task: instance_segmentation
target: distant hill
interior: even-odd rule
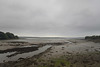
[[[5,32],[0,31],[0,40],[11,39],[18,39],[19,37],[18,36],[13,34],[13,33],[8,32],[4,33]]]

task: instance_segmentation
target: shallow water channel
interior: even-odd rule
[[[38,50],[26,53],[18,54],[14,56],[10,57],[6,57],[9,55],[11,55],[17,52],[9,52],[0,54],[0,63],[6,62],[9,61],[16,61],[20,58],[24,58],[31,57],[35,55],[37,55],[45,51],[53,45],[45,45],[45,46],[38,48]],[[26,46],[29,47],[31,46]]]

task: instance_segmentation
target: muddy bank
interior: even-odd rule
[[[15,52],[15,53],[7,56],[7,57],[11,57],[16,55],[19,54],[26,53],[38,50],[39,47],[42,47],[46,45],[54,45],[52,46],[57,45],[62,45],[67,43],[69,42],[61,42],[47,43],[39,43],[37,44],[25,42],[20,42],[14,41],[12,42],[7,42],[6,45],[8,43],[8,45],[7,46],[3,46],[1,47],[6,47],[7,48],[9,46],[13,46],[15,47],[11,48],[0,50],[0,54],[6,53],[9,52],[10,53],[11,52]],[[14,45],[9,45],[9,44],[13,44]],[[19,44],[19,46],[17,45],[15,44]],[[6,44],[4,44],[4,45],[5,45]],[[25,46],[25,44],[26,44],[26,45]]]
[[[34,67],[42,67],[40,66],[45,67],[100,67],[100,43],[89,42],[85,40],[81,40],[71,39],[73,40],[69,40],[72,42],[65,45],[55,46],[53,46],[49,52],[43,55],[42,55],[40,59],[42,59],[40,63],[39,61],[37,66],[36,64]],[[46,62],[43,62],[44,61]]]
[[[0,50],[5,50],[15,48],[17,47],[28,46],[36,45],[40,47],[47,45],[62,45],[68,43],[69,43],[69,41],[63,42],[58,42],[46,43],[32,43],[21,41],[6,41],[8,42],[4,41],[6,42],[0,42]]]
[[[51,47],[49,48],[43,52],[38,54],[39,55],[35,55],[29,58],[28,57],[26,58],[21,58],[21,57],[16,61],[11,61],[3,63],[0,63],[0,67],[27,67],[33,65],[31,64],[36,64],[37,65],[38,64],[37,61],[40,57],[51,50]],[[12,64],[13,64],[13,65],[12,66]]]
[[[59,57],[55,58],[51,58],[47,60],[46,59],[42,59],[42,58],[37,60],[36,63],[38,64],[33,63],[35,64],[32,66],[36,67],[100,67],[100,53],[96,52],[89,52],[91,53],[83,54],[79,53],[75,54],[69,53],[71,54],[65,54],[61,56],[58,58]],[[30,67],[31,67],[31,66],[27,66]]]
[[[15,53],[7,56],[7,57],[11,57],[16,55],[19,54],[30,52],[38,50],[39,47],[37,46],[33,46],[35,47],[25,47],[15,48],[4,50],[0,50],[0,54],[6,53],[9,52],[15,52]]]
[[[18,47],[29,46],[33,45],[32,44],[27,42],[18,42],[14,41],[16,42],[1,42],[0,45],[0,51],[11,49],[13,49],[14,47],[14,49]]]
[[[72,40],[68,40],[72,42],[68,43],[58,44],[53,44],[53,46],[51,47],[46,51],[34,56],[35,57],[25,58],[19,58],[19,60],[17,61],[11,61],[0,64],[0,67],[100,67],[100,43],[89,42],[84,40],[78,40],[74,39]]]
[[[38,49],[40,47],[37,46],[33,46],[35,47],[21,47],[17,48],[19,47],[10,49],[4,50],[0,50],[0,55],[1,53],[14,52],[22,53],[34,51]]]
[[[43,53],[41,52],[45,52],[49,47],[50,49],[51,45],[46,45],[42,47],[38,47],[34,46],[36,47],[32,46],[34,47],[31,46],[19,48],[12,49],[4,50],[2,50],[6,52],[7,50],[7,53],[0,53],[0,63],[2,63],[10,61],[16,61],[20,58],[27,58]],[[9,52],[8,53],[8,51],[9,51]],[[10,53],[10,51],[11,51],[11,52]],[[12,53],[12,51],[13,51],[13,52]]]

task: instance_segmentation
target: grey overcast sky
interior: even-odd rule
[[[0,30],[4,32],[6,32],[8,31],[21,36],[78,36],[95,35],[99,35],[100,33],[100,0],[0,0]]]

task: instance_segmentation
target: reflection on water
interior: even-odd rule
[[[21,41],[33,43],[46,43],[59,42],[64,42],[68,40],[67,38],[55,37],[41,37],[37,38],[33,37],[31,38],[24,38],[12,40],[4,40],[1,42],[5,42],[9,41],[7,42],[12,41]]]
[[[9,53],[0,54],[0,63],[4,62],[3,61],[7,62],[8,61],[15,61],[19,59],[20,58],[32,57],[33,56],[43,52],[52,46],[50,45],[46,45],[42,47],[41,46],[38,50],[31,52],[27,53],[19,54],[15,56],[9,57],[9,58],[6,56],[16,53],[14,52],[9,52],[11,53],[7,52]]]

